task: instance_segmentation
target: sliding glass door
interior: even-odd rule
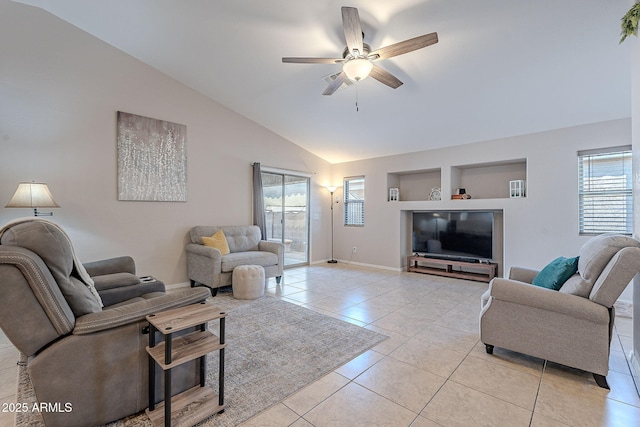
[[[272,240],[282,242],[285,248],[284,257],[285,267],[297,265],[308,264],[309,209],[308,211],[309,177],[292,175],[284,173],[268,172],[262,171],[262,175],[267,240]]]

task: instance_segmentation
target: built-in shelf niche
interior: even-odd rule
[[[451,167],[451,195],[456,194],[456,189],[460,188],[464,188],[466,193],[474,199],[509,198],[509,182],[513,180],[527,180],[527,163],[526,159],[515,159],[515,160],[455,166]],[[443,191],[443,198],[446,197]]]
[[[441,168],[433,169],[387,173],[387,189],[392,188],[399,188],[399,201],[422,201],[429,200],[430,193],[433,188],[441,188]],[[387,190],[387,200],[389,200],[389,195]]]

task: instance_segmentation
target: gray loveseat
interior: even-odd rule
[[[265,278],[275,277],[278,284],[283,274],[284,266],[284,245],[279,242],[261,240],[262,236],[260,228],[254,225],[248,226],[195,226],[190,231],[190,243],[186,245],[187,261],[187,271],[192,287],[200,284],[211,288],[214,295],[219,287],[231,285],[233,269],[237,266],[244,265],[261,265],[265,271]],[[223,256],[218,249],[204,245],[201,237],[210,237],[220,229],[222,229],[228,243],[230,253]]]
[[[164,287],[161,282],[150,285],[134,283],[132,260],[124,258],[90,264],[87,270],[78,263],[66,234],[55,224],[41,220],[4,227],[0,239],[0,327],[11,342],[26,358],[26,365],[37,401],[47,404],[61,403],[65,410],[40,413],[46,425],[65,427],[99,425],[139,412],[148,406],[148,356],[145,348],[148,343],[146,315],[203,301],[211,294],[206,288],[180,290],[169,295],[161,291]],[[173,369],[172,394],[199,384],[199,364],[193,362]],[[112,289],[102,301],[92,291],[86,272],[92,272],[104,277],[95,281],[103,289]],[[156,396],[163,398],[162,380],[158,372]],[[129,271],[114,271],[129,263]],[[118,278],[127,278],[122,287]],[[117,297],[117,287],[122,289]]]
[[[481,300],[482,308],[480,316],[480,339],[485,344],[487,353],[493,353],[494,346],[523,353],[592,373],[597,384],[604,388],[608,388],[606,377],[609,367],[610,344],[615,318],[614,303],[640,269],[640,241],[621,235],[601,235],[591,239],[583,245],[579,253],[578,272],[566,281],[558,291],[537,286],[531,284],[539,271],[515,267],[511,268],[509,279],[497,278],[493,279]]]

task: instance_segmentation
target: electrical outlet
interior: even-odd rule
[[[353,246],[352,251],[354,253],[358,252],[357,251],[357,247],[355,246]]]

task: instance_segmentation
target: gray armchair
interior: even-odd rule
[[[606,378],[609,367],[610,344],[615,318],[614,303],[640,269],[640,242],[627,236],[606,234],[591,238],[579,251],[578,272],[566,281],[558,291],[530,284],[539,271],[513,267],[508,279],[494,278],[482,298],[482,310],[480,316],[480,339],[485,344],[487,353],[492,354],[495,346],[530,355],[592,373],[598,385],[608,389]]]
[[[182,290],[169,294],[157,290],[164,285],[151,289],[143,287],[134,292],[135,284],[119,286],[124,290],[119,299],[112,295],[102,300],[104,307],[89,289],[83,269],[74,259],[73,249],[64,232],[56,224],[40,220],[20,223],[2,229],[0,239],[0,327],[16,348],[27,357],[27,367],[37,400],[42,403],[61,402],[71,404],[71,412],[41,412],[46,426],[84,426],[104,424],[141,411],[148,406],[148,356],[145,349],[148,342],[146,315],[172,308],[200,302],[210,296],[210,290],[203,288]],[[199,364],[196,362],[176,368],[173,373],[172,394],[185,390],[199,383]],[[101,267],[118,265],[125,260],[111,261],[100,264],[89,264],[88,272],[100,273]],[[163,399],[162,381],[158,380],[156,394],[158,400]],[[101,273],[120,275],[124,272],[108,273],[108,268]],[[121,299],[133,293],[137,295],[126,299]],[[113,304],[106,304],[111,297]]]
[[[192,286],[200,284],[211,288],[214,295],[219,287],[231,285],[233,269],[240,265],[261,265],[265,271],[265,278],[275,277],[278,284],[284,271],[284,245],[279,242],[261,240],[261,232],[259,227],[252,225],[250,226],[195,226],[190,231],[190,243],[186,244],[187,262],[187,272]],[[201,237],[209,237],[218,231],[222,229],[228,243],[230,253],[223,256],[218,249],[204,245]]]

